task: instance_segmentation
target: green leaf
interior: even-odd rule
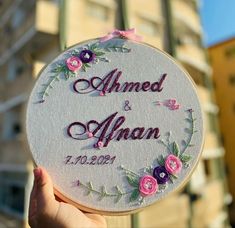
[[[93,50],[97,48],[98,47],[98,43],[94,43],[88,48],[92,50]]]
[[[150,173],[151,174],[152,174],[152,170],[151,166],[149,166],[145,168],[146,172]]]
[[[120,187],[116,185],[115,187],[117,191],[119,194],[123,194],[123,193],[120,188]]]
[[[57,73],[60,72],[60,69],[56,68],[52,70],[53,73]]]
[[[92,182],[88,182],[86,189],[87,187],[87,195],[90,195],[93,190],[93,187]]]
[[[173,179],[177,179],[178,177],[173,174],[170,174],[170,175]]]
[[[185,130],[188,134],[192,134],[193,132],[191,129],[187,128],[185,128]]]
[[[192,157],[189,155],[181,155],[180,158],[183,163],[185,163],[191,160]]]
[[[187,142],[184,140],[182,140],[182,145],[185,146],[187,145]]]
[[[165,164],[165,159],[162,154],[157,160],[159,165],[164,166]]]
[[[184,119],[190,123],[192,123],[192,119],[188,118]]]
[[[126,176],[129,184],[134,187],[138,187],[139,185],[139,178],[136,177],[131,175],[128,175]]]
[[[86,71],[86,67],[83,63],[82,68],[82,69],[85,73]]]
[[[102,186],[100,196],[100,200],[102,200],[107,194],[107,192],[105,186]]]
[[[84,67],[86,67],[90,68],[91,66],[87,63],[82,64],[86,66]]]
[[[120,194],[118,194],[115,200],[115,203],[118,203],[122,197],[122,195]]]
[[[140,194],[138,189],[134,189],[131,194],[130,199],[129,197],[129,202],[133,202],[133,201],[137,200],[138,196],[139,198],[139,194]]]
[[[75,77],[76,75],[76,73],[72,72],[70,72],[69,75],[71,77]]]
[[[178,177],[172,174],[171,173],[169,177],[171,182],[174,183],[174,180],[178,178]]]
[[[106,53],[104,52],[95,52],[95,55],[99,57],[100,56],[104,55]]]
[[[180,151],[177,143],[175,142],[173,142],[173,151],[172,151],[174,155],[178,157],[180,153]]]
[[[115,203],[118,203],[122,197],[123,195],[123,193],[119,187],[120,186],[115,186],[116,189],[118,194],[117,195],[116,200],[115,198]]]

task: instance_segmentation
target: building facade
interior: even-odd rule
[[[202,46],[202,31],[198,11],[198,4],[196,0],[148,0],[148,4],[143,0],[66,0],[62,1],[36,0],[25,1],[21,0],[3,1],[0,7],[0,35],[1,39],[0,50],[0,67],[1,71],[0,82],[0,213],[5,223],[9,222],[9,215],[17,223],[26,224],[28,199],[32,184],[32,173],[33,165],[26,141],[24,125],[25,110],[28,96],[38,73],[43,66],[50,61],[60,52],[59,47],[70,46],[80,41],[102,36],[115,28],[124,29],[135,27],[138,33],[143,36],[146,42],[173,55],[186,69],[190,74],[195,82],[204,111],[206,131],[205,145],[202,158],[188,185],[180,192],[135,215],[120,217],[107,217],[109,227],[194,227],[204,227],[216,225],[225,225],[228,219],[224,200],[227,193],[223,162],[224,149],[219,140],[220,135],[217,123],[218,108],[212,95],[211,78],[211,69],[206,60],[205,52]],[[157,214],[159,219],[155,219]]]
[[[235,185],[234,181],[235,177],[235,172],[234,161],[235,157],[234,153],[235,143],[234,139],[235,131],[235,73],[235,37],[228,40],[209,47],[209,55],[211,63],[213,70],[213,77],[215,89],[216,97],[218,104],[220,108],[219,119],[221,128],[222,140],[224,144],[226,151],[225,159],[228,176],[229,190],[235,199]],[[235,206],[231,205],[230,215],[234,225],[235,223]]]

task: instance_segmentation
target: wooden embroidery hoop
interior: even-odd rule
[[[132,214],[142,210],[145,208],[150,207],[152,204],[134,210],[120,211],[114,211],[116,212],[98,210],[88,207],[82,205],[77,203],[64,194],[63,194],[55,188],[54,187],[54,191],[55,195],[65,202],[67,202],[84,211],[106,215],[123,215]],[[174,190],[167,194],[167,197],[172,194],[180,191],[185,185],[189,180],[193,173],[196,168],[201,156],[204,144],[205,136],[205,130],[203,126],[202,133],[202,141],[199,153],[198,152],[197,160],[194,165],[190,170],[183,182],[177,187]],[[196,87],[196,85],[189,74],[188,73],[177,60],[176,60],[168,54],[161,50],[153,46],[143,42],[139,43],[142,44],[152,48],[159,52],[167,58],[171,60],[174,64],[178,66],[179,68],[187,77],[191,83],[192,87],[193,88],[195,93],[197,94]],[[57,56],[61,55],[68,50],[78,45],[81,45],[90,41],[94,41],[95,40],[99,38],[94,39],[90,39],[76,44],[68,48]],[[48,63],[48,64],[44,66],[41,70],[38,75],[38,78],[39,78],[46,67],[52,63]],[[32,159],[34,162],[35,166],[37,166],[36,162],[35,162],[32,154],[31,153]],[[157,203],[164,199],[165,197],[156,201],[155,203]],[[202,113],[202,109],[201,110],[201,114],[203,120],[205,118],[204,117]],[[26,147],[30,148],[28,142]],[[37,79],[35,83],[36,84],[38,80],[39,79]],[[200,104],[200,100],[198,98],[199,102]]]

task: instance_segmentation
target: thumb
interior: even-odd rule
[[[30,199],[29,216],[29,223],[31,227],[46,227],[42,224],[49,224],[50,222],[50,218],[54,218],[56,214],[59,207],[59,203],[55,200],[55,198],[53,190],[53,184],[51,179],[49,175],[45,169],[41,167],[39,167],[34,169],[34,184]]]
[[[37,167],[39,168],[34,169],[34,173],[37,191],[37,196],[36,194],[37,201],[37,205],[38,209],[43,208],[45,208],[48,204],[53,202],[54,200],[56,203],[53,189],[53,184],[51,179],[49,175],[46,170],[42,167]]]

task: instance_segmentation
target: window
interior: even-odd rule
[[[191,34],[185,33],[181,34],[176,35],[176,41],[177,45],[185,45],[183,44],[190,45],[194,45],[200,47],[202,47],[202,43],[200,38]]]
[[[19,108],[16,108],[16,109],[8,111],[4,116],[3,133],[3,137],[1,137],[5,140],[15,139],[21,132],[22,131],[19,114],[20,112]]]
[[[141,18],[141,16],[138,21],[138,30],[143,33],[150,36],[158,36],[159,34],[159,29],[157,23],[151,20],[145,18]]]
[[[0,209],[8,213],[17,215],[21,217],[23,217],[24,212],[25,194],[25,187],[27,180],[27,174],[23,172],[19,172],[4,171],[0,172]]]
[[[235,56],[235,46],[231,46],[233,47],[230,47],[225,50],[225,54],[227,58],[234,58]]]
[[[235,86],[235,74],[231,74],[233,75],[230,75],[229,79],[229,83],[234,86]]]
[[[18,58],[13,58],[9,61],[8,66],[8,72],[7,79],[8,81],[12,81],[16,79],[16,77],[17,77],[21,75],[25,72],[26,68],[26,66],[23,60],[22,60]]]
[[[100,20],[103,21],[107,21],[109,16],[109,8],[103,5],[93,2],[88,1],[86,6],[86,11],[87,15]]]
[[[19,8],[14,12],[11,22],[12,29],[16,29],[19,28],[24,21],[25,20],[25,16],[26,16],[24,11],[22,10],[24,9]]]

